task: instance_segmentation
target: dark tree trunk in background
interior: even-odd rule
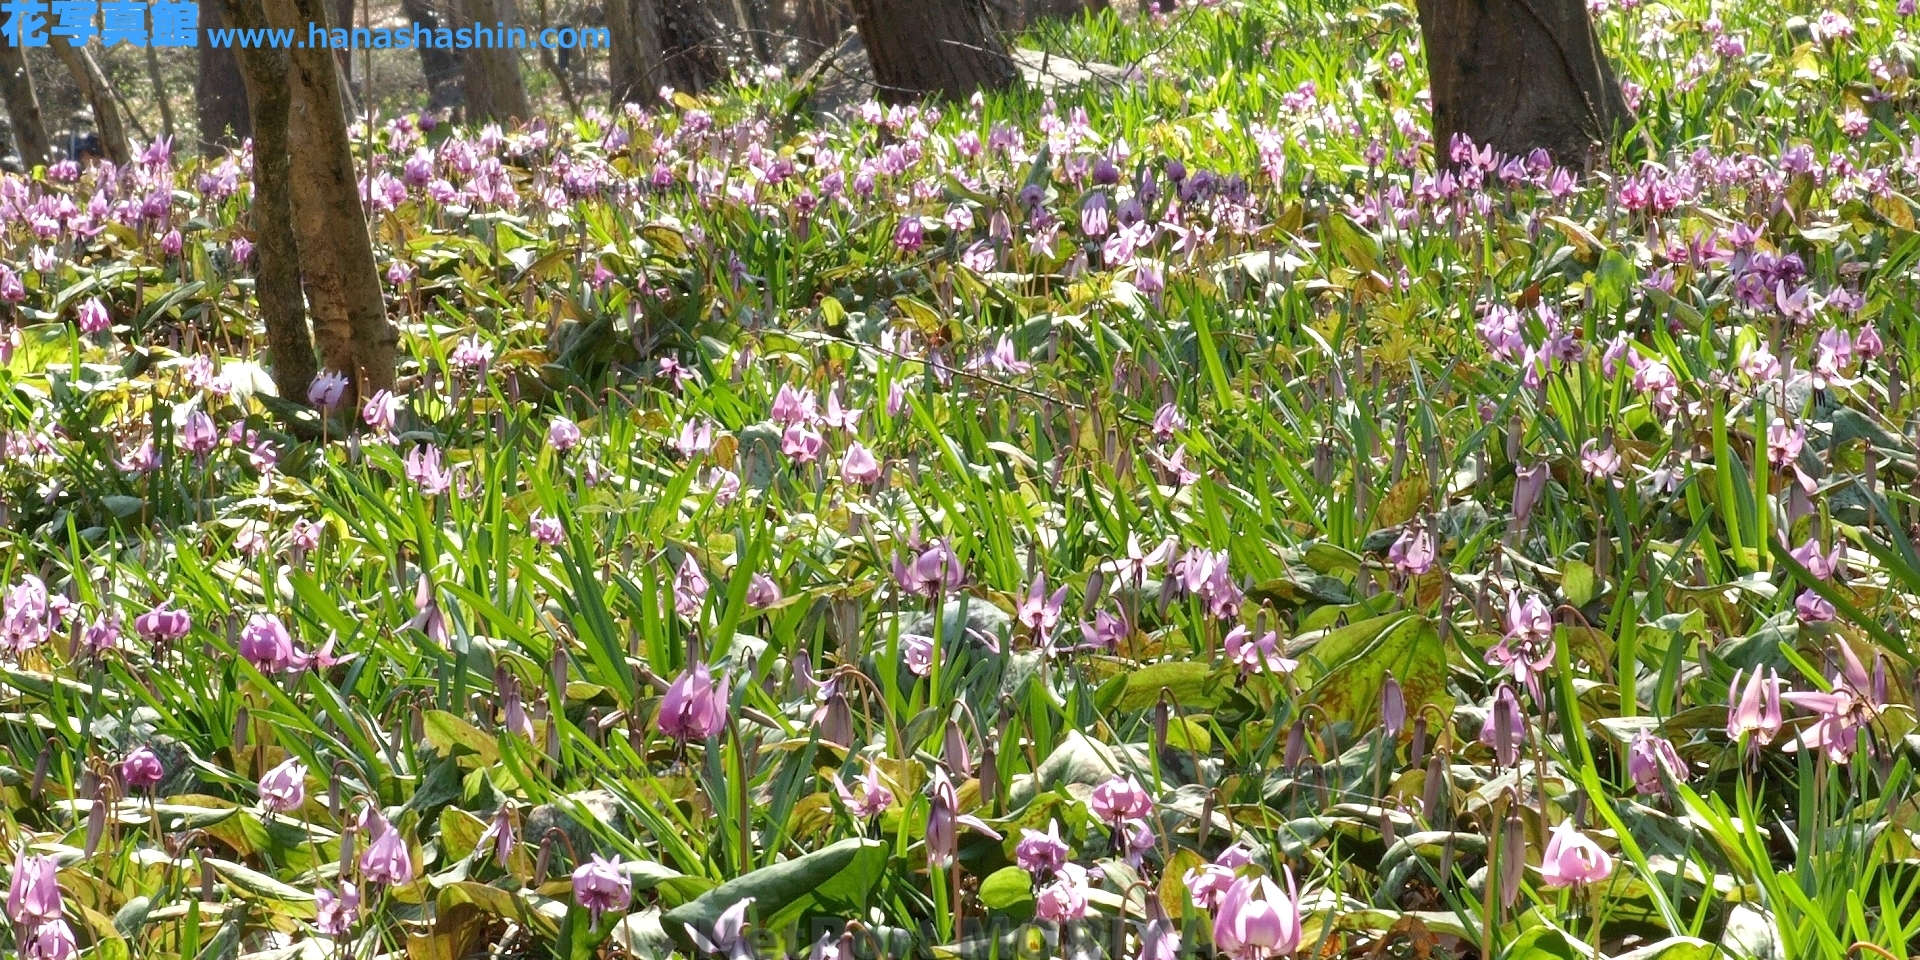
[[[954,101],[964,100],[977,90],[1005,88],[1015,81],[1017,73],[981,0],[853,0],[853,9],[861,37],[869,56],[881,99],[899,103],[934,93]]]
[[[636,0],[636,9],[642,13],[651,12],[658,27],[662,50],[659,69],[652,72],[653,87],[670,86],[677,90],[697,93],[724,81],[730,73],[719,24],[701,0]]]
[[[1040,20],[1049,19],[1069,20],[1089,10],[1095,11],[1109,9],[1109,0],[998,0],[992,5],[1000,27],[1009,31],[1023,30]]]
[[[653,16],[652,4],[636,0],[604,0],[605,21],[609,34],[609,80],[611,101],[615,107],[625,102],[648,103],[653,98],[648,79],[662,58],[662,47],[657,18]]]
[[[237,144],[253,133],[247,92],[234,48],[216,48],[204,42],[207,32],[225,27],[223,3],[212,0],[203,0],[199,6],[199,26],[203,43],[197,49],[199,67],[196,86],[196,100],[202,149],[209,152]]]
[[[156,47],[148,46],[145,51],[145,59],[148,75],[161,116],[163,134],[168,140],[170,144],[176,134],[176,126],[170,98],[162,73]]]
[[[345,401],[349,410],[357,409],[357,398],[394,385],[397,333],[388,319],[351,153],[337,62],[329,50],[297,47],[289,52],[289,133],[291,196],[302,275],[317,345],[325,368],[346,373],[353,385]],[[308,22],[325,24],[330,16],[322,0],[265,0],[266,13],[274,27],[304,29]]]
[[[298,403],[305,401],[308,388],[318,371],[300,280],[300,260],[292,220],[289,133],[290,100],[288,56],[284,50],[250,47],[238,50],[236,60],[244,62],[243,78],[254,128],[254,193],[251,213],[255,247],[255,292],[265,325],[275,387],[282,398]],[[237,28],[262,29],[267,23],[259,0],[223,0],[224,14]]]
[[[1584,0],[1419,0],[1418,13],[1430,70],[1434,144],[1439,164],[1448,165],[1450,141],[1457,132],[1507,155],[1524,155],[1536,148],[1545,148],[1559,164],[1578,170],[1590,168],[1597,150],[1611,141],[1630,119],[1618,81],[1597,41]]]
[[[496,47],[481,48],[477,45],[465,53],[466,120],[471,123],[523,121],[532,118],[532,110],[521,75],[518,50]],[[511,0],[464,0],[463,23],[473,23],[493,31],[510,30],[519,24]]]
[[[119,166],[125,166],[130,160],[130,148],[121,114],[114,100],[109,82],[86,47],[72,47],[62,41],[49,43],[48,47],[63,61],[90,108],[101,148],[107,158]]]
[[[460,57],[455,52],[428,45],[422,45],[418,49],[429,94],[429,110],[440,110],[458,105],[461,101],[462,67]],[[406,18],[431,30],[450,25],[450,19],[428,0],[402,0],[402,9]]]
[[[47,162],[51,147],[31,75],[26,62],[24,49],[0,42],[0,96],[4,99],[15,148],[25,169],[30,170],[36,165]]]

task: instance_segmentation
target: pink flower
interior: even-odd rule
[[[586,862],[579,865],[572,874],[572,886],[575,902],[590,912],[592,925],[597,926],[603,913],[624,911],[631,902],[631,882],[616,862],[607,860],[597,853]]]
[[[1063,863],[1050,881],[1035,892],[1035,912],[1041,919],[1062,923],[1083,919],[1088,911],[1088,871],[1077,864]]]
[[[490,842],[493,846],[492,853],[496,863],[504,866],[510,858],[516,842],[516,832],[513,803],[510,801],[502,803],[475,845],[483,849]]]
[[[402,405],[400,400],[390,392],[384,389],[376,392],[366,400],[362,407],[362,421],[378,435],[387,435],[394,431],[398,414]]]
[[[729,700],[729,682],[723,673],[717,681],[704,663],[696,663],[671,684],[661,703],[658,722],[662,733],[681,741],[692,739],[705,740],[717,734],[724,726],[727,719]]]
[[[690,620],[698,619],[710,585],[691,555],[687,553],[678,569],[672,587],[676,612]]]
[[[789,427],[799,424],[809,424],[818,419],[815,394],[804,388],[796,388],[790,384],[783,384],[777,392],[771,408],[771,419],[778,425]]]
[[[1770,669],[1764,672],[1756,668],[1743,687],[1741,682],[1742,672],[1737,670],[1730,685],[1727,730],[1730,739],[1738,740],[1742,735],[1753,735],[1755,744],[1769,744],[1780,730],[1783,723],[1780,701],[1781,684],[1776,673]]]
[[[29,854],[22,850],[17,856],[13,866],[7,903],[8,917],[19,927],[30,928],[61,919],[63,910],[61,892],[57,882],[58,862],[49,857]]]
[[[565,453],[582,441],[582,434],[578,426],[567,417],[554,417],[550,422],[547,438],[548,445],[557,452]]]
[[[1044,832],[1025,828],[1015,851],[1017,865],[1035,876],[1048,875],[1060,869],[1069,857],[1070,849],[1059,834],[1059,825],[1057,820],[1050,820],[1048,830]]]
[[[780,601],[782,594],[777,582],[764,573],[754,573],[750,578],[745,600],[748,605],[756,609],[765,609]]]
[[[863,820],[877,815],[891,806],[895,795],[880,781],[876,768],[869,762],[864,772],[855,778],[854,784],[861,789],[857,795],[843,784],[837,775],[832,778],[837,793],[842,801],[856,818]]]
[[[1269,631],[1254,639],[1250,628],[1242,624],[1234,627],[1224,638],[1224,648],[1229,660],[1239,667],[1243,675],[1257,673],[1291,673],[1298,661],[1282,656],[1279,651],[1277,631]]]
[[[1581,469],[1593,480],[1610,482],[1618,489],[1624,488],[1624,482],[1618,475],[1623,465],[1623,457],[1610,445],[1601,449],[1597,440],[1589,439],[1583,444],[1580,454]]]
[[[841,475],[847,482],[865,485],[878,481],[882,472],[881,466],[870,451],[855,440],[849,446],[841,464]]]
[[[727,907],[716,919],[710,936],[690,926],[686,930],[696,946],[706,953],[725,956],[731,960],[750,960],[754,955],[749,939],[745,934],[747,924],[746,911],[756,898],[746,897]]]
[[[1841,568],[1844,561],[1844,544],[1837,541],[1831,552],[1823,554],[1817,540],[1809,539],[1799,547],[1789,551],[1790,556],[1813,576],[1821,581],[1831,579]]]
[[[143,745],[134,749],[123,760],[120,767],[121,782],[129,789],[146,789],[158,785],[164,777],[164,768],[159,758],[150,748]]]
[[[62,919],[57,917],[35,927],[23,944],[22,960],[71,960],[78,955],[78,948],[71,927]]]
[[[277,616],[270,614],[255,614],[249,618],[238,639],[238,653],[263,673],[282,673],[297,670],[305,666],[308,660],[296,647],[287,629]]]
[[[112,322],[111,317],[106,307],[98,297],[93,297],[81,304],[77,311],[76,320],[80,332],[84,334],[96,334],[110,329]]]
[[[1493,665],[1511,669],[1516,680],[1537,692],[1538,684],[1537,678],[1554,661],[1555,649],[1552,639],[1554,627],[1547,607],[1539,597],[1531,595],[1522,603],[1517,593],[1509,593],[1506,634],[1500,642],[1488,651],[1486,658]]]
[[[431,497],[444,493],[452,486],[452,472],[444,465],[442,451],[434,444],[422,444],[409,452],[404,462],[405,474],[409,480],[416,484],[422,494]]]
[[[906,665],[913,674],[923,678],[930,675],[935,653],[933,638],[924,635],[903,633],[899,638],[901,655]]]
[[[935,539],[910,562],[904,561],[896,554],[893,560],[893,572],[896,583],[908,592],[924,596],[931,596],[937,591],[949,591],[960,586],[965,581],[965,571],[959,559],[945,541]]]
[[[821,434],[804,424],[796,423],[787,427],[783,434],[781,448],[783,453],[798,463],[809,463],[816,459],[824,448],[824,439]]]
[[[1269,877],[1241,877],[1234,882],[1216,908],[1213,933],[1215,948],[1235,960],[1263,960],[1292,953],[1298,946],[1301,934],[1298,895],[1291,872],[1288,868],[1284,873],[1288,885],[1284,891]]]
[[[1058,625],[1062,607],[1068,591],[1067,587],[1063,585],[1050,596],[1046,595],[1046,578],[1043,570],[1037,574],[1028,594],[1020,603],[1016,611],[1016,619],[1031,629],[1036,637],[1044,642]]]
[[[1795,607],[1796,615],[1800,621],[1805,623],[1834,621],[1837,617],[1837,610],[1834,605],[1812,590],[1805,590],[1796,598]]]
[[[1630,742],[1628,756],[1628,771],[1638,793],[1649,796],[1664,791],[1663,776],[1684,782],[1687,777],[1687,768],[1671,742],[1642,729]]]
[[[136,633],[149,643],[165,643],[177,641],[186,635],[191,627],[191,617],[184,611],[170,608],[164,603],[136,617],[134,622]]]
[[[316,375],[309,387],[307,398],[310,405],[325,410],[330,410],[340,403],[349,384],[347,377],[336,371],[323,371]]]
[[[306,799],[305,784],[307,768],[299,759],[290,757],[264,774],[259,781],[258,788],[263,808],[273,813],[285,813],[303,805]]]
[[[180,429],[179,438],[179,446],[198,458],[203,458],[215,448],[219,439],[217,429],[211,417],[203,411],[194,410],[187,416]]]
[[[1135,777],[1130,775],[1111,779],[1095,787],[1089,802],[1090,810],[1102,820],[1110,824],[1116,824],[1125,820],[1145,817],[1152,810],[1152,799]]]
[[[935,766],[930,787],[931,802],[924,836],[929,865],[935,867],[944,867],[952,863],[957,851],[957,829],[962,826],[996,840],[1002,838],[992,827],[975,817],[959,813],[957,792],[943,769]]]
[[[1542,856],[1541,870],[1544,884],[1552,889],[1590,883],[1606,879],[1613,870],[1613,859],[1592,840],[1575,829],[1570,821],[1564,821],[1554,828]]]
[[[1422,526],[1415,524],[1405,528],[1389,549],[1388,560],[1400,573],[1413,576],[1426,574],[1433,566],[1436,555],[1436,550],[1433,538]]]
[[[359,864],[363,875],[372,883],[392,886],[405,884],[414,880],[414,868],[408,846],[400,831],[389,826],[380,831],[360,857]]]
[[[342,885],[337,896],[332,889],[322,888],[315,891],[316,907],[315,929],[327,937],[338,938],[348,933],[358,920],[361,897],[357,886],[351,883]]]

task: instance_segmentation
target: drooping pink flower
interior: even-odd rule
[[[1414,524],[1405,528],[1389,548],[1388,560],[1398,572],[1411,576],[1425,575],[1433,566],[1436,556],[1436,549],[1433,537],[1422,525]]]
[[[771,606],[783,599],[779,584],[771,577],[763,573],[754,573],[750,578],[745,600],[748,605],[756,609],[763,609]]]
[[[854,785],[860,789],[857,793],[849,788],[835,775],[832,779],[838,795],[851,813],[858,819],[865,819],[878,815],[892,805],[895,798],[891,790],[883,784],[879,778],[877,769],[869,762],[864,772],[855,778]]]
[[[1572,821],[1562,821],[1552,832],[1542,856],[1541,870],[1544,884],[1551,889],[1598,882],[1611,876],[1614,861],[1596,842],[1574,828]]]
[[[1052,879],[1035,891],[1035,913],[1042,919],[1058,923],[1066,923],[1083,919],[1089,910],[1088,889],[1089,874],[1085,868],[1073,863],[1063,863],[1052,875]]]
[[[1269,631],[1256,638],[1248,627],[1243,624],[1234,627],[1224,638],[1223,645],[1229,660],[1237,665],[1243,674],[1264,673],[1290,673],[1297,665],[1297,661],[1280,656],[1277,631]]]
[[[1047,876],[1058,870],[1068,859],[1071,850],[1060,836],[1058,819],[1052,819],[1046,832],[1025,828],[1015,850],[1016,864],[1036,877]]]
[[[550,422],[547,438],[548,445],[557,453],[566,453],[582,441],[582,434],[577,424],[565,417],[555,416]]]
[[[163,765],[159,758],[151,748],[142,745],[131,751],[122,761],[120,767],[121,780],[125,787],[131,790],[147,789],[158,785],[164,778],[165,773]]]
[[[163,603],[134,618],[135,631],[140,637],[150,643],[168,643],[177,641],[186,635],[191,627],[191,617],[184,611],[170,608]]]
[[[334,371],[321,371],[310,384],[307,396],[308,402],[311,406],[330,411],[340,403],[350,382],[344,374]]]
[[[238,640],[238,653],[263,673],[285,673],[303,668],[308,660],[297,648],[288,630],[279,618],[272,614],[254,614],[241,630]]]
[[[705,740],[717,734],[725,725],[729,704],[729,682],[724,673],[717,680],[705,663],[696,662],[670,685],[661,703],[658,723],[662,733],[677,740]]]
[[[962,826],[996,840],[1002,836],[982,820],[959,812],[957,792],[943,769],[935,767],[929,789],[931,800],[924,836],[929,865],[935,867],[945,867],[952,863],[957,851],[957,829]]]
[[[1765,671],[1756,668],[1743,687],[1741,671],[1736,671],[1730,686],[1727,732],[1730,739],[1738,740],[1742,735],[1752,735],[1754,743],[1758,745],[1770,743],[1780,730],[1783,723],[1780,696],[1781,684],[1777,674],[1770,669]]]
[[[112,322],[111,316],[102,301],[97,297],[93,297],[80,304],[76,314],[76,323],[81,333],[90,335],[99,333],[110,329]]]
[[[747,927],[746,912],[756,898],[746,897],[730,905],[716,918],[710,935],[690,926],[686,930],[699,949],[707,953],[733,960],[750,960],[754,955],[750,940],[745,933]]]
[[[63,907],[61,893],[57,880],[58,862],[51,857],[29,854],[23,848],[14,861],[7,901],[7,916],[20,928],[31,928],[59,919],[62,915]]]
[[[414,878],[414,866],[408,846],[400,831],[388,825],[386,829],[380,830],[360,857],[359,864],[363,877],[375,884],[394,886],[410,883]]]
[[[709,590],[709,583],[691,555],[687,553],[677,571],[672,588],[676,613],[691,620],[698,618]]]
[[[316,910],[315,928],[325,936],[336,938],[346,935],[358,921],[361,898],[357,885],[346,883],[341,886],[338,894],[328,887],[315,890]]]
[[[1497,689],[1479,737],[1480,741],[1493,748],[1499,765],[1503,767],[1513,767],[1518,763],[1520,747],[1525,735],[1524,718],[1518,700],[1511,687],[1503,682]]]
[[[1664,778],[1668,777],[1684,782],[1687,778],[1687,768],[1670,741],[1643,729],[1630,741],[1628,753],[1628,771],[1638,793],[1645,795],[1661,793],[1665,788]]]
[[[869,450],[858,442],[850,443],[841,463],[841,475],[846,482],[864,485],[871,484],[879,480],[882,473],[881,465]]]
[[[1231,885],[1215,910],[1213,933],[1215,948],[1234,960],[1264,960],[1292,953],[1298,947],[1301,934],[1298,893],[1291,872],[1288,868],[1284,873],[1287,885],[1284,891],[1268,876],[1240,877]]]
[[[1017,607],[1016,618],[1020,623],[1030,628],[1040,642],[1045,643],[1059,623],[1062,607],[1068,591],[1064,584],[1049,597],[1046,593],[1046,574],[1042,571],[1037,573],[1028,593]]]
[[[592,925],[597,926],[604,913],[624,911],[631,902],[631,882],[616,862],[607,860],[597,853],[576,868],[572,875],[572,886],[575,902],[590,912]]]
[[[1089,801],[1089,809],[1100,819],[1110,824],[1117,824],[1125,820],[1145,817],[1152,809],[1152,798],[1135,777],[1130,774],[1123,777],[1115,777],[1096,786]]]
[[[258,788],[262,806],[270,812],[283,813],[296,809],[305,803],[306,795],[305,780],[308,768],[298,758],[290,757],[265,773],[259,781]]]
[[[74,933],[64,919],[56,917],[32,929],[30,936],[24,940],[22,952],[23,960],[73,960],[79,952]]]

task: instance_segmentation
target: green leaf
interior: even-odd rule
[[[1017,866],[1007,866],[993,873],[981,882],[979,893],[980,902],[989,909],[1006,910],[1033,902],[1032,878],[1029,872]]]
[[[430,710],[423,715],[424,734],[428,742],[444,757],[463,751],[478,756],[481,766],[491,766],[498,761],[498,748],[495,738],[459,716],[443,710]]]
[[[722,912],[744,898],[753,898],[753,912],[762,928],[778,929],[815,911],[850,917],[865,917],[870,896],[887,866],[887,846],[878,841],[855,838],[842,841],[794,859],[755,870],[723,884],[662,916],[662,925],[691,956],[694,944],[687,932],[691,926],[708,935]]]
[[[207,858],[206,862],[238,897],[270,904],[276,909],[302,919],[313,919],[316,913],[316,903],[312,893],[292,886],[240,864],[216,858]]]
[[[1169,693],[1172,701],[1183,708],[1209,708],[1218,704],[1222,696],[1219,691],[1209,689],[1212,670],[1208,664],[1189,661],[1155,663],[1125,675],[1125,686],[1115,705],[1122,711],[1136,711],[1151,707],[1159,701],[1163,688]]]

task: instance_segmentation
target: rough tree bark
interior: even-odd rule
[[[720,26],[705,4],[697,0],[636,0],[636,8],[644,13],[650,12],[659,32],[662,51],[659,67],[649,75],[654,87],[670,86],[677,90],[697,93],[724,81],[729,72]]]
[[[429,109],[438,110],[456,106],[461,102],[461,85],[462,66],[460,57],[451,51],[428,45],[418,46],[423,72],[429,91]],[[408,19],[429,29],[437,29],[449,25],[449,18],[429,0],[402,0],[402,11]]]
[[[1455,134],[1465,134],[1478,144],[1508,155],[1522,155],[1544,147],[1558,163],[1580,171],[1591,167],[1597,147],[1609,143],[1630,117],[1618,81],[1598,43],[1584,0],[1419,0],[1418,13],[1430,70],[1433,130],[1437,158],[1443,166],[1451,162],[1447,151]]]
[[[481,47],[477,45],[465,54],[466,118],[469,123],[531,119],[532,110],[521,75],[518,51],[499,47]],[[464,20],[493,31],[511,30],[519,23],[511,0],[463,0]]]
[[[238,49],[250,117],[254,118],[254,193],[251,213],[255,247],[255,291],[265,326],[274,382],[281,398],[304,403],[308,388],[318,371],[300,280],[300,261],[292,216],[290,155],[288,139],[290,110],[289,69],[286,51],[259,46]],[[267,24],[260,0],[221,0],[224,16],[241,29],[261,29]]]
[[[118,166],[125,166],[130,160],[130,148],[121,114],[113,98],[109,82],[87,48],[70,46],[63,41],[47,44],[63,61],[90,107],[102,150],[108,159]]]
[[[297,47],[289,52],[289,135],[291,194],[300,263],[317,346],[325,368],[346,373],[352,384],[346,400],[351,410],[358,397],[393,387],[397,333],[388,320],[350,148],[337,62],[329,50]],[[325,25],[329,14],[322,0],[265,0],[264,8],[272,27],[304,29],[309,22]]]
[[[637,0],[604,0],[605,21],[609,35],[609,79],[611,100],[615,108],[625,102],[646,103],[652,98],[648,82],[651,67],[659,64],[663,55],[658,20],[652,14],[651,5]]]
[[[51,147],[34,84],[26,62],[24,48],[0,42],[0,95],[4,100],[16,150],[24,168],[31,170],[35,165],[47,162]]]
[[[977,90],[1004,88],[1012,83],[1018,75],[981,0],[854,0],[852,5],[860,36],[867,50],[881,99],[900,103],[933,93],[951,100],[963,100]]]
[[[246,89],[234,48],[218,48],[204,43],[197,48],[198,62],[196,93],[200,139],[203,151],[213,153],[237,144],[253,133]],[[224,28],[226,24],[222,2],[201,2],[199,6],[199,29],[203,39],[210,31]]]

